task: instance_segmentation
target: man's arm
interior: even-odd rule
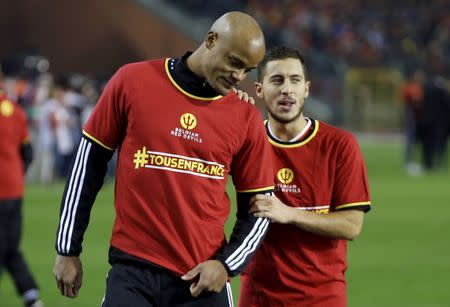
[[[256,217],[248,213],[250,199],[257,194],[253,192],[245,193],[241,193],[237,192],[237,219],[230,237],[230,241],[222,247],[216,255],[216,260],[209,260],[198,265],[183,276],[182,279],[187,280],[193,280],[198,277],[198,281],[194,281],[191,285],[190,290],[192,295],[196,297],[204,290],[215,292],[220,292],[229,276],[234,276],[238,274],[243,270],[262,241],[268,229],[269,223],[269,219]],[[271,194],[271,190],[257,192],[262,193],[266,192]]]
[[[275,196],[257,195],[251,199],[251,207],[249,212],[256,217],[263,217],[271,219],[274,222],[285,224],[291,224],[303,230],[319,235],[334,238],[349,240],[354,240],[360,233],[363,225],[364,215],[364,211],[355,209],[335,211],[327,214],[319,214],[298,209],[287,205],[283,203]]]
[[[113,151],[105,148],[92,140],[85,135],[83,135],[75,158],[73,162],[71,173],[67,180],[60,208],[60,218],[55,246],[57,253],[54,269],[54,273],[58,287],[63,295],[74,298],[77,294],[82,282],[82,266],[79,257],[82,250],[82,244],[84,233],[88,225],[90,216],[90,212],[98,192],[102,186],[107,167],[107,163],[113,155]]]
[[[253,192],[245,193],[241,193],[237,192],[237,206],[236,221],[232,232],[228,244],[224,245],[221,250],[217,253],[216,258],[218,260],[223,264],[230,276],[235,276],[242,272],[251,258],[255,251],[262,241],[268,229],[270,220],[264,217],[256,217],[249,213],[248,210],[250,206],[250,200],[257,195],[263,196],[263,194],[257,194]],[[264,191],[270,195],[273,191]]]

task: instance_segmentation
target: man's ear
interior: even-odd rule
[[[217,32],[209,31],[206,37],[205,41],[205,45],[207,49],[209,49],[213,48],[216,43],[216,42],[218,38],[218,34]]]
[[[259,98],[263,98],[262,84],[258,82],[255,82],[255,86],[256,96]]]
[[[310,87],[310,81],[307,81],[305,84],[305,98],[304,96],[305,100],[309,95]]]

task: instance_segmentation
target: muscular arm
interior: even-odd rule
[[[252,198],[250,213],[257,217],[266,217],[275,222],[286,224],[291,224],[303,230],[319,235],[334,238],[353,240],[360,234],[363,224],[364,212],[360,210],[344,210],[333,212],[326,214],[319,214],[298,209],[286,205],[274,196],[269,196],[259,195]]]

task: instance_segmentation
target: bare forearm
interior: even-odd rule
[[[248,211],[256,217],[264,218],[268,218],[275,222],[283,224],[291,224],[295,225],[299,228],[318,235],[349,240],[355,239],[360,233],[363,223],[363,218],[364,212],[357,210],[346,210],[328,213],[329,214],[321,214],[310,212],[289,206],[280,201],[277,197],[264,195],[256,195],[251,200],[251,209]]]
[[[364,212],[356,210],[349,210],[336,212],[332,212],[327,214],[319,214],[297,209],[291,207],[292,213],[292,219],[290,223],[295,225],[299,228],[312,233],[323,236],[342,239],[351,240],[355,239],[359,234],[362,228]]]

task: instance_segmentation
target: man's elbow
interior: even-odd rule
[[[353,227],[350,227],[347,234],[346,235],[345,239],[351,241],[352,241],[356,240],[359,235],[360,234],[362,229],[362,225],[353,225]]]

